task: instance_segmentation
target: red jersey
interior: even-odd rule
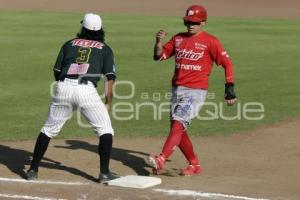
[[[206,32],[202,32],[195,36],[190,36],[186,33],[180,33],[172,37],[163,47],[163,52],[161,56],[160,55],[160,60],[168,59],[170,57],[174,55],[175,57],[175,68],[174,75],[171,83],[175,86],[183,86],[191,88],[206,89],[208,88],[208,79],[211,72],[213,66],[213,62],[223,67],[225,71],[225,76],[226,82],[234,82],[233,67],[232,63],[227,53],[220,42],[217,38],[211,35]]]

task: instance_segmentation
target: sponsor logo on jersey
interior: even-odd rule
[[[182,49],[181,50],[177,50],[176,53],[176,59],[184,59],[191,60],[195,61],[203,57],[204,53],[204,51],[197,53],[192,50]]]
[[[175,41],[175,47],[178,48],[182,42],[184,40],[181,38],[176,38]]]
[[[176,63],[176,68],[179,69],[187,70],[196,71],[201,71],[201,68],[203,68],[199,65],[182,64]]]
[[[102,49],[104,45],[103,43],[96,41],[91,40],[79,39],[74,39],[72,42],[72,46],[77,46],[84,47],[95,48]]]
[[[195,43],[195,48],[198,49],[204,50],[208,47],[207,46],[200,43]]]

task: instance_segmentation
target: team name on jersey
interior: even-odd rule
[[[77,46],[84,47],[95,48],[102,49],[104,45],[103,43],[96,41],[91,40],[79,39],[74,39],[72,42],[72,46]]]
[[[191,60],[195,61],[203,57],[204,53],[204,51],[202,52],[197,53],[192,50],[182,49],[178,50],[177,50],[175,55],[176,57],[176,59],[182,59],[182,58],[184,59]]]

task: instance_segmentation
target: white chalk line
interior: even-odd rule
[[[177,190],[159,189],[154,189],[152,190],[156,192],[160,192],[167,193],[168,195],[187,196],[200,197],[207,198],[211,198],[211,199],[215,198],[219,198],[245,200],[269,200],[271,199],[259,198],[254,198],[242,196],[229,195],[225,194],[217,193],[210,193],[198,191],[186,190]]]
[[[65,199],[59,199],[55,198],[43,197],[31,196],[25,195],[5,194],[1,194],[0,192],[0,197],[10,198],[17,199],[23,199],[38,200],[67,200]]]
[[[0,177],[0,183],[1,181],[4,182],[15,182],[28,183],[33,184],[31,183],[40,184],[44,184],[61,185],[89,185],[89,183],[77,182],[70,182],[54,181],[38,180],[34,180],[30,181],[23,179],[4,178]]]
[[[214,199],[212,198],[222,198],[242,200],[269,200],[271,199],[259,198],[254,198],[242,196],[238,196],[225,194],[217,193],[210,193],[198,191],[186,190],[181,190],[161,189],[153,189],[153,191],[167,193],[168,195],[185,196],[202,197]],[[89,185],[89,183],[77,182],[67,182],[55,181],[37,180],[29,181],[22,179],[4,178],[0,177],[0,181],[7,182],[17,182],[26,183],[33,184],[31,183],[42,184],[65,185]],[[23,199],[44,200],[63,200],[61,199],[49,198],[45,197],[41,197],[23,196],[18,195],[0,194],[0,197],[15,198]]]

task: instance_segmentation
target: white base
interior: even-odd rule
[[[161,184],[161,182],[162,182],[160,178],[146,176],[128,175],[129,176],[124,176],[117,179],[116,179],[106,182],[107,185],[111,186],[115,186],[133,188],[137,188],[141,189],[150,187]]]

